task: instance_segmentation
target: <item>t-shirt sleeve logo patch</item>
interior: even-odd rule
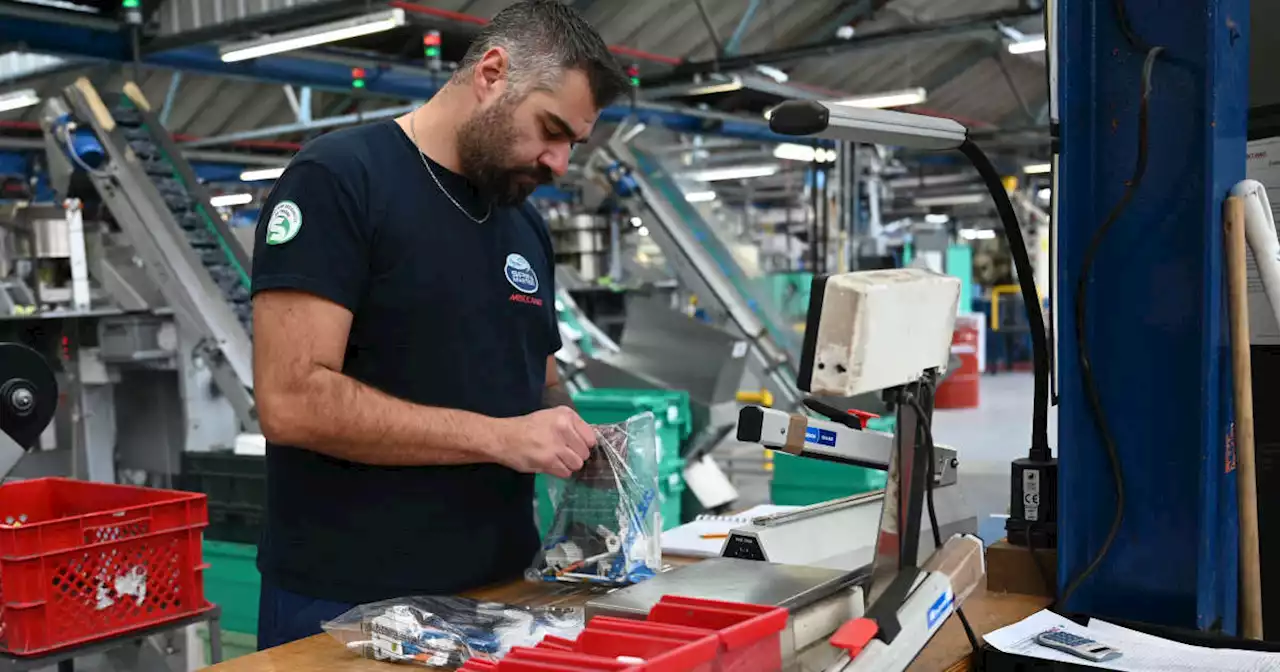
[[[268,220],[265,242],[270,245],[280,245],[293,239],[300,230],[302,223],[302,215],[300,209],[294,202],[286,200],[280,202],[274,207]]]
[[[535,293],[539,287],[538,279],[528,260],[517,252],[507,255],[504,272],[509,283],[519,291],[530,294]]]

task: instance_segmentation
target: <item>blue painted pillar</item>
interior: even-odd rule
[[[1165,47],[1154,66],[1149,111],[1149,158],[1145,174],[1127,207],[1101,242],[1085,292],[1087,308],[1085,335],[1101,405],[1118,454],[1126,495],[1124,521],[1116,541],[1097,570],[1067,601],[1070,610],[1186,627],[1235,629],[1237,579],[1235,475],[1227,456],[1231,430],[1230,373],[1221,205],[1231,186],[1245,175],[1249,1],[1245,0],[1127,0],[1128,19],[1138,42]],[[1058,232],[1058,320],[1060,499],[1059,579],[1064,586],[1087,566],[1106,538],[1116,507],[1109,460],[1084,387],[1076,339],[1075,304],[1083,261],[1094,235],[1123,196],[1136,164],[1144,47],[1132,45],[1120,28],[1114,0],[1060,0],[1058,18],[1061,151]]]

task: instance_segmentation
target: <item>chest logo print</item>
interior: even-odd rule
[[[300,230],[302,223],[302,214],[300,209],[294,202],[286,200],[278,203],[272,210],[268,222],[265,242],[270,245],[280,245],[293,239]]]
[[[532,294],[538,291],[539,285],[538,279],[528,260],[517,252],[507,255],[504,270],[505,277],[512,286],[518,290],[527,294]]]

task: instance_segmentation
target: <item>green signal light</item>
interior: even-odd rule
[[[426,50],[427,57],[432,58],[436,58],[440,56],[440,51],[438,47],[428,47]]]
[[[640,81],[639,77],[631,77],[630,82],[633,87],[639,87],[640,85]]]
[[[357,79],[352,82],[353,88],[365,88],[365,81],[361,79]]]
[[[140,0],[122,0],[122,7],[128,9],[136,9],[140,7]]]

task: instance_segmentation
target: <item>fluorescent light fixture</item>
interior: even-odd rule
[[[631,127],[622,137],[621,140],[625,144],[630,142],[647,128],[646,123],[640,122]]]
[[[792,143],[780,143],[774,147],[773,156],[777,159],[805,162],[814,162],[817,155],[817,149],[811,146]]]
[[[1040,35],[1028,35],[1025,39],[1009,43],[1007,48],[1009,53],[1014,54],[1027,54],[1045,51],[1047,47],[1046,37],[1042,34]]]
[[[1042,163],[1038,164],[1028,164],[1023,167],[1023,172],[1028,175],[1039,174],[1046,174],[1051,172],[1051,164],[1047,163]]]
[[[707,95],[737,91],[743,89],[744,85],[741,78],[735,75],[726,80],[716,81],[709,81],[698,83],[687,90],[684,95],[690,96]]]
[[[1040,189],[1037,193],[1039,199],[1046,201],[1050,201],[1052,194],[1052,189],[1047,187]]]
[[[278,53],[311,47],[390,30],[406,24],[404,9],[394,8],[343,20],[314,26],[248,41],[229,44],[218,49],[223,62],[233,62],[247,60]]]
[[[913,202],[916,207],[926,208],[931,207],[959,205],[969,205],[980,204],[988,200],[989,196],[985,194],[971,193],[973,194],[957,194],[951,195],[915,198]]]
[[[714,201],[717,197],[716,191],[701,191],[689,192],[685,194],[686,201],[690,203],[700,203]]]
[[[210,197],[210,204],[215,207],[227,207],[247,204],[253,202],[253,195],[249,193],[236,193],[232,194],[226,194]]]
[[[831,101],[832,104],[850,107],[879,109],[919,104],[924,102],[927,98],[927,92],[922,86],[908,89],[863,95]]]
[[[709,169],[693,172],[686,175],[691,179],[706,182],[755,178],[768,176],[776,174],[781,168],[777,165],[759,165]]]
[[[989,240],[996,238],[996,231],[992,229],[963,229],[959,232],[961,238],[965,240]]]
[[[925,222],[932,224],[947,224],[950,220],[949,215],[936,213],[925,214]]]
[[[274,168],[265,168],[245,170],[240,175],[240,180],[245,182],[256,181],[274,180],[279,178],[284,173],[285,167],[276,167]]]
[[[22,89],[14,91],[0,94],[0,112],[19,109],[35,105],[39,103],[40,99],[37,93],[34,89]]]
[[[789,75],[780,69],[767,65],[757,65],[755,67],[756,71],[770,78],[779,83],[785,83],[789,81]]]

